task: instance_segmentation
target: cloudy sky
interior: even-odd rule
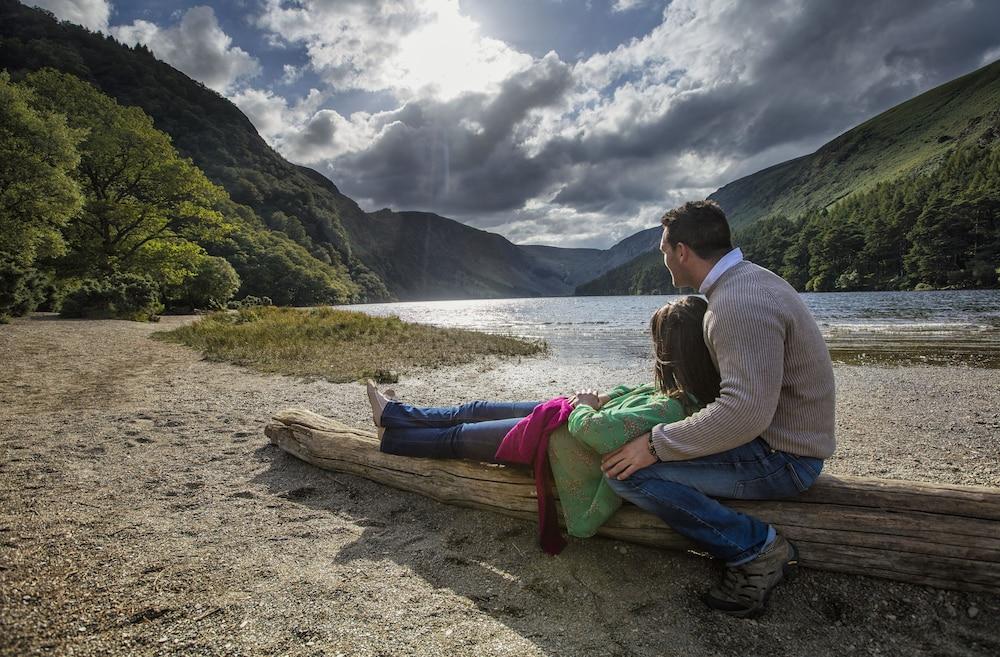
[[[287,159],[319,169],[365,209],[428,210],[501,234],[518,243],[606,247],[638,230],[656,225],[661,212],[683,201],[706,196],[721,185],[775,163],[810,152],[865,119],[919,93],[1000,58],[1000,2],[990,0],[438,0],[232,0],[203,4],[174,0],[28,0],[64,18],[113,35],[124,43],[143,42],[160,58],[231,99],[251,119],[263,137]]]

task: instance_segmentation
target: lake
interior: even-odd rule
[[[922,361],[968,362],[972,364],[996,364],[1000,359],[1000,290],[972,290],[960,291],[827,293],[802,294],[835,355],[852,361],[885,356]],[[648,323],[653,312],[676,296],[617,296],[609,297],[571,297],[410,302],[339,306],[376,315],[394,315],[406,321],[547,340],[555,358],[584,363],[594,361],[627,363],[650,358]]]

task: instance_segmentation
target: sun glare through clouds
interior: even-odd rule
[[[506,79],[512,72],[529,66],[533,60],[530,56],[513,50],[501,41],[483,37],[479,33],[479,25],[472,19],[460,14],[457,3],[448,1],[439,3],[434,19],[404,37],[394,57],[398,88],[405,88],[422,95],[429,95],[441,100],[450,100],[464,92],[484,91]]]

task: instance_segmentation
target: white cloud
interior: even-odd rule
[[[299,126],[293,114],[290,110],[286,99],[270,91],[250,88],[228,96],[251,121],[258,132],[272,147],[276,138],[290,130],[296,130]]]
[[[197,6],[186,11],[178,24],[172,27],[163,28],[147,21],[137,20],[130,25],[122,25],[111,28],[111,34],[124,43],[131,44],[142,43],[149,47],[156,56],[209,87],[221,93],[229,93],[241,82],[260,73],[260,67],[256,58],[240,48],[232,45],[232,39],[221,29],[213,9],[208,6]]]
[[[264,11],[258,19],[258,25],[288,42],[305,44],[312,66],[333,89],[390,90],[403,100],[419,96],[449,99],[465,92],[484,91],[495,87],[513,73],[531,66],[532,58],[511,48],[501,41],[481,36],[477,23],[460,13],[458,0],[304,0],[290,4],[281,0],[266,0]]]
[[[648,3],[648,0],[616,0],[612,6],[612,12],[625,12],[642,6]]]
[[[300,79],[303,73],[302,67],[298,67],[290,64],[285,64],[283,67],[283,74],[281,79],[281,83],[287,85],[295,82]]]
[[[111,5],[105,0],[30,0],[24,4],[42,8],[52,12],[58,19],[73,22],[95,31],[107,31]]]
[[[344,154],[361,150],[371,144],[376,133],[370,121],[370,115],[366,113],[356,113],[349,119],[330,109],[324,109],[313,114],[297,132],[285,138],[281,144],[282,151],[295,161],[310,164],[315,164],[334,159]]]
[[[375,135],[375,128],[370,113],[358,112],[347,118],[333,110],[320,108],[325,98],[317,89],[311,89],[308,95],[291,105],[285,98],[271,91],[249,88],[234,94],[229,97],[247,116],[264,139],[291,161],[303,164],[318,164],[352,151],[362,149],[371,143]]]
[[[985,66],[999,59],[1000,59],[1000,47],[996,47],[987,51],[981,58],[981,65]]]

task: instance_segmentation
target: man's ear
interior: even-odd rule
[[[675,248],[676,253],[678,261],[682,263],[685,263],[691,254],[691,250],[687,244],[683,242],[678,242]]]

